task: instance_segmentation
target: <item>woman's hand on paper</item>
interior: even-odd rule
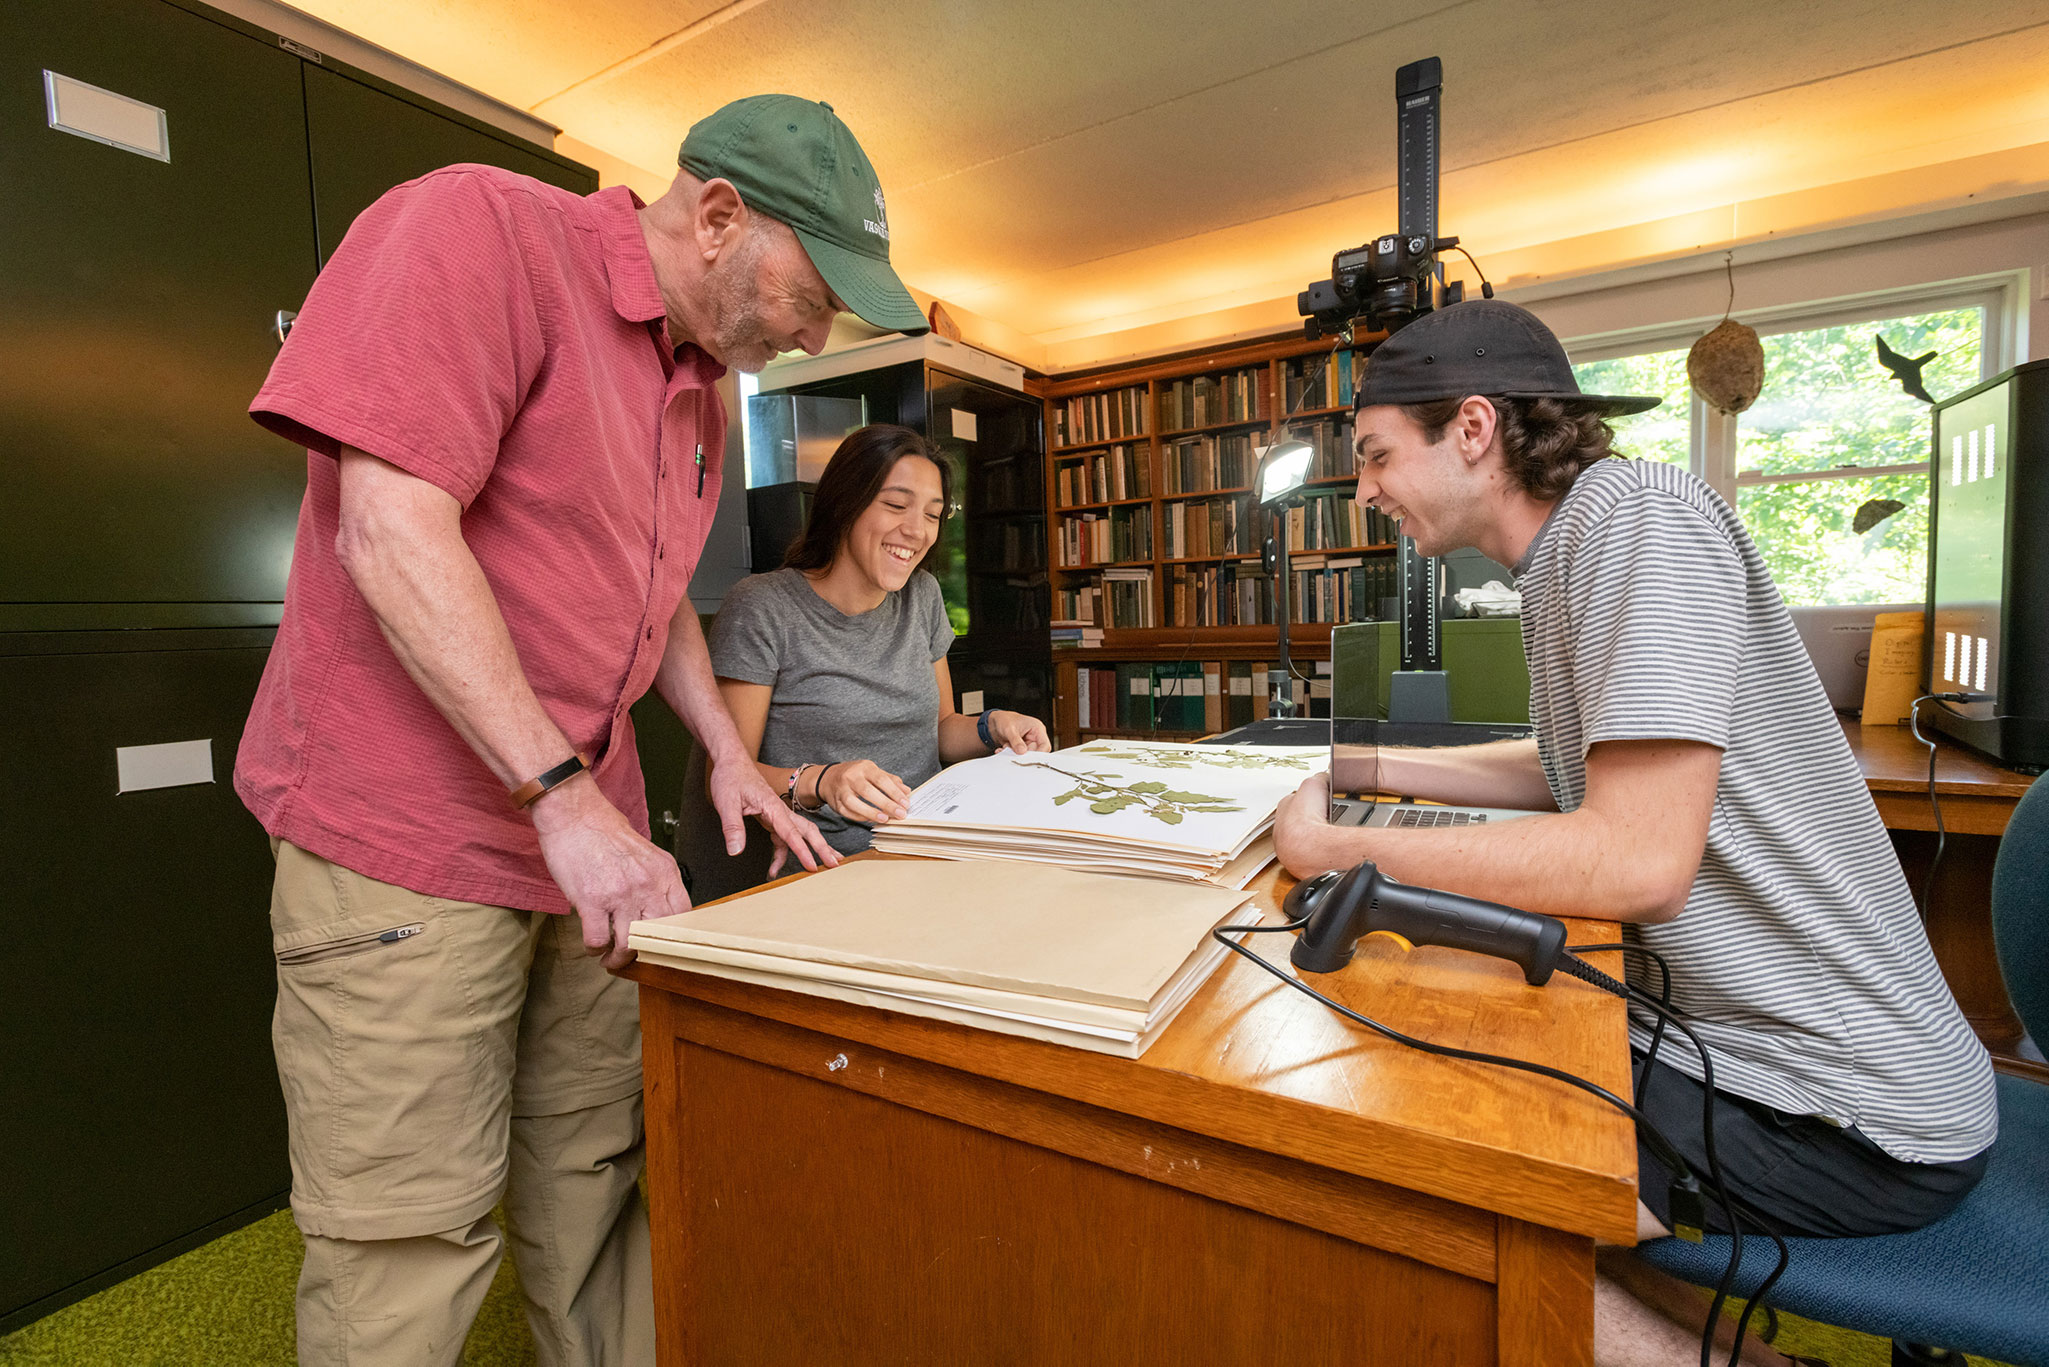
[[[820,782],[818,794],[842,816],[873,825],[907,817],[911,789],[901,778],[869,760],[834,763]]]
[[[1287,870],[1299,879],[1334,866],[1326,847],[1333,829],[1329,823],[1330,787],[1328,774],[1318,773],[1306,779],[1294,793],[1282,799],[1276,809],[1273,836],[1276,855]]]
[[[1018,755],[1034,751],[1046,752],[1052,749],[1046,727],[1040,719],[1010,710],[993,710],[989,713],[988,730],[997,743],[998,751],[1007,748]]]

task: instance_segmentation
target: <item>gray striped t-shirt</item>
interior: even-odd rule
[[[1964,1020],[1935,962],[1888,836],[1775,585],[1739,519],[1715,492],[1687,472],[1656,462],[1606,459],[1585,470],[1558,504],[1517,568],[1534,724],[1544,770],[1560,811],[1573,812],[1584,799],[1587,749],[1603,740],[1674,739],[1705,742],[1724,752],[1705,852],[1683,913],[1668,924],[1624,927],[1626,935],[1666,956],[1673,972],[1673,1003],[1691,1016],[1714,1061],[1716,1086],[1789,1113],[1812,1114],[1858,1129],[1895,1158],[1925,1162],[1957,1161],[1987,1148],[1997,1130],[1990,1059]],[[1659,1057],[1698,1079],[1700,1061],[1682,1037],[1669,1036]],[[1632,962],[1632,980],[1655,990],[1656,973]],[[1645,1046],[1649,1032],[1633,1021],[1632,1042]]]

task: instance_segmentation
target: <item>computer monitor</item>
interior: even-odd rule
[[[1923,722],[2014,767],[2038,769],[2049,762],[2049,535],[2049,360],[2018,367],[1935,405],[1928,603],[1922,674],[1924,692],[1968,694],[1969,702],[1922,705]]]

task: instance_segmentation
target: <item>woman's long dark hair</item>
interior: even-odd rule
[[[869,424],[845,436],[821,475],[804,531],[789,547],[784,566],[807,571],[827,570],[855,521],[876,499],[897,462],[907,456],[922,456],[938,467],[946,517],[953,511],[953,473],[949,463],[935,445],[910,428],[892,424]],[[922,569],[940,543],[936,540],[919,565]]]

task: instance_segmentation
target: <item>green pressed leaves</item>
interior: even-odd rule
[[[1149,780],[1126,785],[1114,781],[1120,776],[1098,772],[1076,773],[1037,761],[1020,761],[1021,766],[1044,768],[1074,779],[1077,787],[1052,799],[1057,806],[1078,798],[1088,800],[1090,812],[1106,816],[1137,805],[1145,814],[1168,825],[1181,825],[1187,812],[1231,813],[1245,810],[1225,797],[1189,791],[1170,790],[1165,783]]]

